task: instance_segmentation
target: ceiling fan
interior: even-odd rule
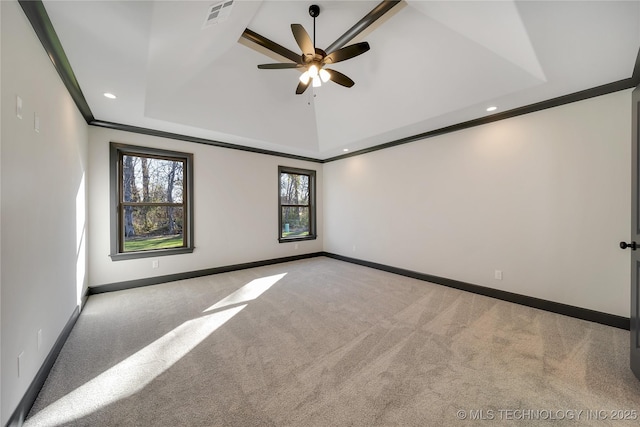
[[[291,24],[292,33],[302,53],[294,63],[274,63],[257,65],[259,69],[304,69],[296,90],[296,94],[302,94],[311,83],[313,87],[319,87],[324,82],[331,81],[348,88],[354,86],[354,81],[342,73],[324,66],[350,59],[368,51],[370,47],[367,42],[361,42],[327,52],[315,46],[315,19],[320,13],[319,5],[310,5],[309,14],[314,20],[314,37],[313,41],[302,25],[298,24]]]

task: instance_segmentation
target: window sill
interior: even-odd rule
[[[174,255],[185,254],[193,252],[195,248],[191,247],[192,248],[181,248],[165,249],[153,250],[137,252],[129,252],[113,254],[110,254],[111,260],[114,261],[129,260],[134,259],[156,257]]]
[[[280,238],[278,239],[279,243],[296,242],[308,240],[314,240],[318,237],[315,235],[311,235],[313,236],[294,237]]]

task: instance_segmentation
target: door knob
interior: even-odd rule
[[[632,250],[636,250],[637,248],[637,243],[634,241],[630,243],[627,243],[623,241],[624,242],[620,242],[620,248],[622,249],[631,248]]]

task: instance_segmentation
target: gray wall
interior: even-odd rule
[[[618,241],[628,238],[630,227],[630,172],[631,106],[630,90],[607,95],[331,163],[324,164],[325,250],[334,253],[623,316],[629,316],[630,259],[628,253],[617,248]],[[495,270],[503,270],[503,280],[495,280]]]
[[[2,373],[0,422],[4,425],[20,400],[76,307],[87,284],[86,271],[86,178],[88,127],[73,102],[17,2],[1,1],[0,5],[2,25],[1,50],[2,71],[1,90],[1,242],[1,369]],[[18,119],[16,113],[16,94],[23,99],[22,119]],[[40,133],[34,132],[34,116],[37,112],[40,118]],[[18,355],[24,351],[21,376],[17,373]],[[37,333],[42,329],[42,343],[38,350]]]

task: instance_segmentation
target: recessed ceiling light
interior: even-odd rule
[[[107,98],[112,99],[116,99],[116,96],[114,94],[110,93],[104,93],[104,96]]]
[[[486,111],[488,112],[492,112],[498,109],[497,108],[496,106],[491,106],[487,108]]]
[[[344,148],[343,151],[343,152],[347,152],[350,150],[348,148]]]

